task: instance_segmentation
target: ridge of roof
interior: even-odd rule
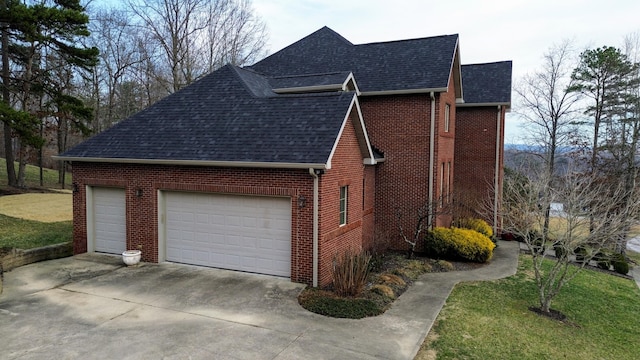
[[[405,39],[390,40],[384,41],[364,43],[354,45],[355,47],[371,45],[382,45],[395,43],[412,42],[416,41],[429,40],[438,38],[459,37],[459,34],[448,34],[432,36],[421,37]]]

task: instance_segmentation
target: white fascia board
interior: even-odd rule
[[[328,84],[330,85],[309,86],[301,87],[283,88],[273,89],[273,92],[280,94],[295,93],[323,92],[330,91],[338,91],[343,89],[343,84]]]
[[[486,103],[468,103],[464,102],[466,103],[460,103],[456,105],[459,107],[490,107],[505,106],[510,109],[510,102],[506,102]]]
[[[227,161],[188,160],[154,159],[115,158],[72,157],[58,155],[51,157],[55,160],[73,162],[117,163],[128,164],[168,165],[195,166],[228,167],[255,168],[276,168],[299,169],[307,169],[309,168],[326,169],[330,168],[328,164],[314,163],[295,163],[273,162],[249,162]]]
[[[396,90],[374,91],[368,91],[361,92],[361,96],[373,96],[392,95],[396,95],[419,94],[428,94],[432,92],[437,93],[446,92],[448,88],[430,88],[418,89]]]
[[[359,104],[357,95],[354,94],[350,105],[346,113],[340,129],[335,141],[332,147],[327,163],[330,169],[331,162],[334,155],[343,132],[354,106],[356,107],[359,122],[366,146],[367,155],[363,159],[364,162],[367,159],[372,159],[374,163],[376,161],[373,154],[373,151],[370,144],[364,123],[361,110]],[[356,136],[358,135],[356,131]]]
[[[344,91],[348,91],[348,89],[347,87],[349,82],[352,81],[354,85],[355,89],[355,93],[358,95],[361,95],[361,93],[358,86],[354,76],[352,72],[350,72],[343,84],[342,86],[342,90]]]
[[[460,53],[459,44],[459,35],[456,40],[456,43],[452,61],[451,62],[450,76],[449,79],[453,78],[455,79],[454,71],[458,71],[458,84],[456,84],[456,88],[460,90],[460,96],[456,98],[464,99],[463,98],[462,74],[461,67]],[[448,82],[448,87],[450,85]]]

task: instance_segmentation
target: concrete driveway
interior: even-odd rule
[[[356,332],[361,325],[359,321],[332,319],[310,313],[298,306],[296,298],[304,286],[280,278],[175,264],[146,264],[133,268],[123,267],[117,257],[84,254],[79,256],[28,265],[5,274],[5,289],[0,298],[0,358],[17,359],[109,358],[130,359],[297,359],[306,358],[363,359],[374,358],[368,354],[353,352],[347,343],[359,337]],[[398,344],[389,351],[402,353]]]
[[[394,303],[393,307],[381,316],[358,320],[329,318],[308,312],[299,306],[296,297],[304,287],[281,278],[175,264],[146,264],[132,268],[122,267],[119,258],[102,255],[86,254],[28,265],[5,274],[4,291],[0,298],[0,359],[73,359],[78,358],[159,359],[409,359],[413,358],[455,283],[466,280],[499,277],[514,273],[517,262],[517,248],[502,245],[499,250],[510,256],[495,256],[492,264],[480,270],[437,274],[417,282]]]

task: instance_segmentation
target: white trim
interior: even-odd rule
[[[319,193],[319,177],[315,172],[315,168],[309,168],[309,174],[314,178],[313,189],[313,221],[312,257],[313,255],[312,264],[312,287],[318,287],[318,263],[319,245],[318,247],[319,239]]]
[[[339,225],[340,227],[344,226],[348,224],[348,200],[349,192],[348,185],[344,185],[339,187]],[[342,211],[342,202],[344,198],[344,211]],[[343,199],[342,193],[342,189],[344,189],[344,197]],[[342,220],[343,216],[342,216],[344,213],[344,221]]]
[[[348,121],[354,106],[355,105],[357,112],[359,123],[362,130],[362,134],[364,138],[366,147],[367,156],[363,158],[363,162],[366,162],[368,160],[373,160],[373,163],[367,165],[374,165],[377,163],[374,156],[367,133],[362,114],[359,104],[357,95],[354,95],[352,99],[351,103],[345,116],[338,134],[330,152],[325,169],[330,169],[332,160],[345,127]],[[356,136],[358,135],[356,131]]]
[[[344,90],[344,84],[330,84],[328,85],[318,85],[297,87],[281,88],[273,89],[273,93],[274,92],[278,94],[299,93],[321,92],[334,91]]]
[[[497,106],[497,115],[496,134],[495,155],[494,190],[493,228],[494,235],[498,236],[497,235],[498,223],[498,210],[499,194],[502,189],[498,189],[499,185],[500,164],[500,160],[501,118],[501,106]]]
[[[157,193],[158,232],[158,262],[166,262],[166,248],[167,244],[166,223],[167,214],[166,213],[166,193],[162,190],[158,190]]]
[[[433,200],[434,192],[433,183],[435,174],[434,173],[434,168],[435,135],[435,107],[436,101],[434,92],[431,92],[430,96],[431,98],[431,108],[430,131],[429,156],[429,172],[428,176],[429,180],[428,189],[428,206],[430,207],[429,212],[430,212],[428,220],[428,227],[431,228],[433,227],[433,214],[431,214],[431,209],[433,206]]]
[[[505,103],[500,102],[496,103],[465,103],[467,102],[458,104],[458,107],[487,107],[504,106],[507,108],[511,107],[509,102],[503,102]]]
[[[202,166],[231,167],[271,168],[286,168],[305,169],[309,167],[329,169],[328,164],[315,164],[271,162],[249,162],[227,161],[190,160],[155,159],[116,158],[75,157],[69,156],[62,156],[58,155],[51,157],[55,160],[61,161],[78,162],[118,163],[145,164],[166,165]]]
[[[86,195],[85,204],[86,221],[87,239],[87,252],[91,253],[95,251],[96,244],[95,225],[94,206],[95,208],[94,202],[93,187],[86,185],[85,188],[85,197]]]
[[[439,92],[445,92],[449,89],[445,88],[423,88],[419,89],[395,90],[375,91],[361,92],[361,96],[368,96],[389,95],[395,95],[418,94],[425,94]]]

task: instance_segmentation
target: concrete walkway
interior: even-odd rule
[[[356,320],[330,318],[307,312],[297,304],[296,298],[303,286],[280,278],[174,264],[148,264],[135,268],[122,267],[117,258],[88,254],[24,266],[5,274],[5,287],[0,299],[0,359],[96,358],[140,359],[145,358],[183,359],[413,359],[455,284],[462,281],[491,280],[516,274],[519,248],[516,242],[501,242],[490,264],[477,270],[425,274],[399,298],[385,314],[376,317]]]

